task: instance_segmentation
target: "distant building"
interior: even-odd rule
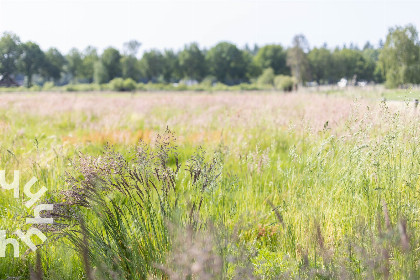
[[[16,87],[20,85],[12,78],[8,75],[0,75],[0,87]]]

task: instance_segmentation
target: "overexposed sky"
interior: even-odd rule
[[[303,33],[307,38],[311,47],[320,46],[325,42],[331,47],[339,45],[354,43],[362,47],[367,40],[376,45],[380,39],[384,39],[390,26],[412,23],[420,30],[420,1],[375,1],[309,0],[305,1],[261,0],[192,0],[188,1],[172,0],[143,1],[139,0],[43,0],[0,0],[0,33],[11,31],[15,33],[24,41],[30,40],[39,44],[44,50],[53,46],[66,54],[71,47],[83,49],[90,44],[102,50],[110,45],[121,50],[124,42],[135,39],[142,43],[141,50],[155,48],[162,49],[169,48],[177,50],[182,48],[185,43],[198,42],[201,47],[210,47],[221,41],[230,41],[242,47],[247,43],[251,46],[255,44],[279,43],[285,46],[290,45],[292,38],[295,34]]]

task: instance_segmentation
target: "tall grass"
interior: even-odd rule
[[[54,215],[65,229],[56,224],[49,242],[40,247],[39,257],[31,253],[20,259],[7,258],[0,261],[0,277],[29,277],[31,271],[42,271],[42,279],[143,279],[147,278],[174,279],[413,279],[419,278],[418,221],[419,208],[418,197],[420,169],[418,114],[412,103],[382,102],[375,99],[362,99],[355,102],[350,98],[315,94],[190,95],[186,94],[160,95],[138,96],[88,96],[56,95],[0,96],[1,167],[7,169],[22,168],[23,180],[35,176],[52,192],[48,199],[56,203]],[[1,204],[14,206],[2,209],[2,221],[9,227],[18,227],[26,215],[8,193],[1,197]],[[158,137],[156,131],[163,131],[167,124],[178,133],[176,143],[170,133]],[[105,140],[112,140],[113,147],[104,148]],[[145,142],[139,146],[131,146],[140,139]]]
[[[175,218],[179,218],[179,222],[198,227],[200,209],[203,202],[203,192],[214,184],[219,174],[217,158],[208,165],[202,151],[196,153],[187,163],[192,196],[191,207],[187,217],[176,217],[175,213],[179,210],[178,202],[181,198],[181,185],[180,178],[185,181],[186,177],[179,174],[181,166],[178,156],[173,133],[167,129],[165,134],[159,135],[152,146],[143,142],[122,154],[109,147],[99,156],[80,155],[72,164],[75,170],[68,174],[68,183],[72,186],[69,190],[62,192],[60,207],[75,208],[63,221],[66,225],[73,224],[65,230],[65,236],[71,240],[84,263],[86,275],[90,279],[145,279],[151,275],[164,277],[164,273],[158,267],[164,263],[164,258],[171,246],[167,224]]]

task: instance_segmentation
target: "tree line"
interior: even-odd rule
[[[293,38],[292,47],[286,48],[279,44],[239,48],[230,42],[221,42],[208,49],[201,49],[197,43],[187,44],[181,51],[167,50],[162,51],[155,49],[145,51],[141,57],[137,55],[142,44],[134,39],[124,44],[122,51],[112,47],[107,48],[100,54],[95,47],[90,46],[82,51],[74,48],[64,55],[54,47],[44,51],[34,42],[22,42],[16,34],[5,32],[0,39],[0,82],[7,80],[12,81],[18,77],[24,77],[25,85],[29,87],[36,83],[53,82],[57,85],[72,83],[94,83],[103,84],[119,77],[145,83],[175,83],[186,80],[199,82],[209,80],[230,85],[259,81],[271,83],[275,75],[293,76],[295,82],[302,85],[311,82],[319,84],[335,84],[342,78],[379,83],[385,82],[390,88],[406,84],[420,84],[420,46],[417,29],[412,25],[391,27],[385,41],[375,48],[368,42],[361,48],[352,45],[330,49],[326,45],[310,49],[305,36],[299,34]]]

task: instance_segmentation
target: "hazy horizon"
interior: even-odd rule
[[[84,1],[46,0],[42,1],[0,0],[0,34],[7,31],[15,33],[24,41],[35,41],[45,50],[52,46],[66,54],[73,46],[81,50],[90,45],[96,47],[101,51],[109,45],[121,50],[124,42],[134,39],[142,43],[140,52],[154,48],[180,50],[186,43],[197,42],[203,48],[208,48],[221,41],[229,41],[241,47],[276,43],[288,47],[294,35],[303,33],[308,40],[311,48],[321,46],[325,43],[331,48],[352,44],[362,47],[368,41],[376,47],[380,39],[384,40],[389,28],[398,25],[413,24],[417,29],[420,25],[420,18],[417,14],[420,9],[420,2],[416,1],[261,1],[239,1],[235,0],[215,1],[120,1],[112,0],[106,1],[92,0]]]

